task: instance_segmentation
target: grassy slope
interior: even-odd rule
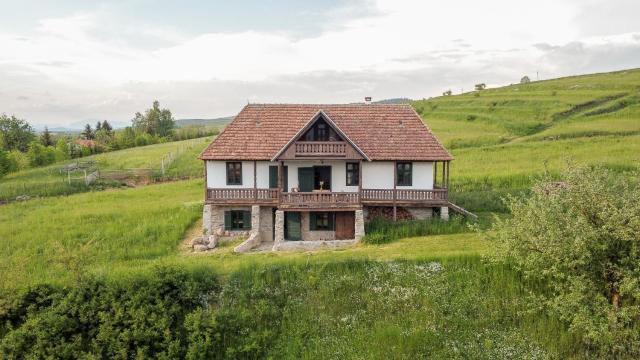
[[[167,171],[167,177],[199,177],[202,173],[202,162],[196,159],[200,151],[210,142],[211,137],[202,138],[144,146],[94,155],[79,160],[84,161],[91,160],[96,161],[100,170],[118,170],[134,168],[138,169],[142,168],[159,170],[161,166],[161,159],[170,153],[180,151]],[[50,196],[74,193],[89,190],[79,180],[69,186],[66,181],[66,176],[60,174],[59,169],[66,164],[73,162],[73,160],[68,160],[48,166],[31,169],[10,174],[0,180],[0,200],[10,200],[19,195],[42,196]],[[82,177],[83,173],[76,173],[71,176]]]
[[[567,161],[604,166],[621,171],[640,168],[640,73],[640,69],[581,76],[516,85],[453,96],[417,101],[413,104],[441,141],[457,157],[452,166],[452,198],[462,206],[474,211],[504,211],[497,199],[508,193],[517,193],[529,187],[532,177],[540,175],[546,170],[552,174],[560,170]]]
[[[232,290],[242,292],[265,286],[264,294],[287,292],[289,284],[299,284],[301,293],[290,299],[288,313],[279,324],[284,335],[273,352],[297,357],[308,347],[316,354],[328,349],[347,357],[363,352],[374,357],[396,346],[395,353],[449,357],[451,346],[471,347],[461,354],[470,354],[498,344],[515,344],[516,350],[525,349],[532,338],[546,349],[561,352],[572,350],[572,341],[558,325],[541,317],[530,319],[520,313],[522,306],[521,291],[500,293],[505,286],[508,290],[520,282],[512,274],[474,263],[488,245],[475,234],[467,233],[406,239],[382,246],[361,245],[356,248],[325,252],[235,255],[228,244],[211,255],[187,256],[180,254],[179,245],[183,235],[201,216],[202,180],[191,180],[132,189],[90,193],[5,205],[0,212],[0,285],[18,287],[37,282],[67,283],[72,278],[72,268],[77,264],[93,273],[121,279],[145,273],[155,264],[176,264],[187,267],[214,266],[220,273],[241,278]],[[631,98],[636,92],[640,71],[570,78],[484,91],[477,97],[472,94],[420,101],[415,104],[439,138],[451,147],[455,156],[452,177],[456,201],[475,210],[487,208],[499,195],[525,188],[546,167],[552,171],[559,170],[567,154],[584,163],[601,164],[621,170],[638,167],[639,140],[638,109]],[[374,288],[361,289],[356,286],[375,280],[349,261],[402,259],[423,262],[435,259],[454,271],[446,274],[451,291],[442,293],[443,298],[433,297],[431,283],[420,284],[407,300],[394,294],[378,294]],[[282,282],[273,282],[294,266],[308,266],[318,266],[318,273],[302,273]],[[617,100],[603,101],[588,109],[557,115],[587,102],[621,93],[626,94]],[[400,292],[417,282],[410,274],[390,281],[409,282],[392,284]],[[629,102],[620,110],[589,116],[584,113],[617,107],[615,102],[623,99]],[[196,168],[196,160],[185,158],[175,166],[190,172]],[[294,329],[317,320],[318,324],[291,338]],[[377,307],[395,303],[402,312],[383,312]],[[261,298],[255,294],[238,294],[246,297],[249,304]],[[480,301],[487,282],[490,295]],[[341,320],[350,313],[364,318]],[[337,263],[345,264],[346,269],[331,270]],[[353,344],[347,349],[339,344]],[[131,154],[120,158],[129,161]],[[465,328],[459,324],[474,323]]]

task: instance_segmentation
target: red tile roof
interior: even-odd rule
[[[356,104],[343,105],[335,104],[248,104],[225,129],[201,154],[199,158],[205,160],[269,160],[298,133],[318,111],[322,111],[372,160],[452,160],[453,158],[441,144],[410,105]]]

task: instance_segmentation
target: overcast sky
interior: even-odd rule
[[[372,95],[374,100],[395,97],[423,98],[437,95],[450,88],[455,94],[482,81],[492,87],[517,82],[524,74],[535,80],[537,71],[541,79],[577,74],[640,67],[640,0],[433,1],[389,0],[359,1],[330,0],[320,1],[198,1],[122,0],[98,1],[76,0],[0,0],[0,113],[14,114],[36,124],[54,126],[106,119],[123,124],[156,99],[173,111],[175,118],[208,118],[236,114],[246,102],[355,102]]]

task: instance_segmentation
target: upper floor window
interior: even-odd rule
[[[346,185],[349,186],[358,186],[359,184],[359,163],[346,163]]]
[[[396,169],[396,186],[412,186],[412,162],[397,162]]]
[[[242,185],[242,162],[227,162],[226,167],[227,185]]]

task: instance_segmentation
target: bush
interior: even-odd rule
[[[30,165],[35,167],[40,166],[48,165],[54,163],[56,158],[54,149],[51,147],[46,147],[37,142],[33,142],[29,145],[29,149],[27,155]]]
[[[202,348],[202,342],[195,333],[194,347],[188,345],[187,328],[206,331],[213,322],[205,322],[206,318],[198,312],[205,308],[217,292],[218,286],[214,276],[207,272],[200,274],[190,274],[179,268],[162,267],[157,269],[149,276],[122,283],[109,283],[94,279],[83,280],[72,288],[56,288],[48,286],[39,286],[30,289],[11,301],[5,301],[5,308],[0,307],[0,358],[96,358],[184,358],[188,348]],[[195,310],[195,315],[188,315]]]
[[[569,328],[582,338],[584,344],[598,358],[638,358],[640,354],[640,271],[638,267],[640,260],[640,185],[638,173],[620,175],[604,168],[570,167],[561,177],[560,181],[542,179],[535,184],[529,198],[508,197],[507,205],[513,216],[505,219],[496,218],[492,232],[498,260],[512,263],[530,279],[548,284],[550,290],[529,305],[534,308],[545,308],[569,324]]]

